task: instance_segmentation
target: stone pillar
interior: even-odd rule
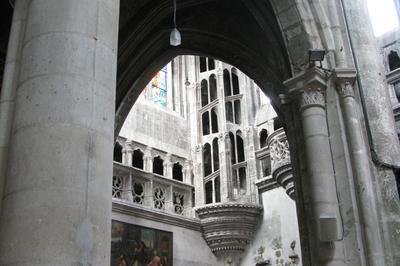
[[[143,170],[151,173],[152,171],[153,173],[153,165],[152,148],[150,147],[146,147],[145,152],[144,150],[143,161],[144,161]]]
[[[0,214],[1,212],[1,207],[2,203],[5,179],[6,179],[7,164],[9,152],[9,147],[12,125],[14,109],[15,105],[18,76],[20,70],[21,50],[24,36],[24,32],[26,24],[27,8],[29,1],[25,0],[17,0],[15,4],[10,33],[6,59],[4,70],[3,80],[1,85],[0,110]]]
[[[144,204],[145,206],[149,206],[153,208],[154,208],[153,187],[153,180],[151,180],[149,181],[144,183]]]
[[[219,151],[220,173],[220,189],[221,201],[222,203],[229,202],[232,198],[232,181],[231,183],[232,175],[232,167],[230,151],[231,151],[230,147],[230,143],[229,132],[220,133],[218,142],[219,146]]]
[[[129,174],[125,176],[123,176],[123,184],[122,199],[127,201],[129,202],[133,202],[133,197],[132,193],[133,185],[132,174],[130,171]]]
[[[352,53],[355,58],[355,62],[359,77],[361,97],[364,101],[366,109],[366,117],[371,135],[371,143],[376,154],[377,159],[386,164],[391,165],[400,166],[400,147],[397,134],[396,133],[392,107],[391,105],[384,73],[385,72],[382,60],[372,28],[366,0],[342,0],[344,12],[347,20],[346,23],[352,47]]]
[[[384,255],[381,235],[379,230],[380,226],[377,211],[375,192],[373,186],[373,177],[367,148],[361,124],[361,118],[359,114],[360,107],[355,98],[353,85],[356,78],[356,69],[335,69],[334,74],[334,78],[336,83],[342,109],[344,123],[346,130],[352,167],[355,180],[360,216],[361,227],[363,231],[363,235],[365,242],[367,260],[369,265],[383,265],[385,264],[383,259]]]
[[[132,141],[129,140],[125,142],[125,148],[124,146],[125,154],[125,162],[124,164],[128,166],[132,166],[133,160],[133,152]]]
[[[171,154],[167,154],[163,163],[164,170],[164,177],[171,179],[173,179],[173,175],[172,166],[173,165],[171,161]]]
[[[194,159],[193,163],[194,165],[194,178],[195,198],[195,205],[196,207],[201,206],[205,204],[204,193],[203,175],[202,158],[202,147],[201,145],[197,145],[194,149]]]
[[[17,83],[16,106],[11,134],[6,184],[3,197],[3,211],[0,220],[0,265],[110,265],[111,189],[115,103],[119,1],[82,0],[60,1],[29,1],[29,6],[23,39],[19,78]]]
[[[329,253],[335,251],[335,241],[340,241],[343,237],[341,216],[340,214],[336,190],[335,175],[333,167],[333,161],[330,147],[326,113],[326,101],[325,97],[326,83],[326,74],[317,68],[312,68],[289,80],[284,83],[289,89],[289,93],[298,99],[302,122],[303,134],[308,176],[302,178],[306,184],[309,195],[305,195],[310,209],[309,228],[310,226],[310,246],[313,254],[313,260],[315,265],[341,265],[344,263],[343,254],[334,257]]]
[[[191,176],[192,170],[191,164],[189,160],[185,160],[185,162],[183,168],[183,182],[187,184],[193,185],[191,180]]]
[[[246,193],[250,198],[252,203],[258,203],[258,190],[254,183],[257,181],[257,168],[255,154],[255,147],[254,134],[256,134],[253,127],[247,127],[244,131],[244,140],[245,156],[247,165],[246,170],[247,175],[246,180],[247,184],[246,185],[247,189]]]
[[[126,154],[125,143],[124,146],[122,149],[122,164],[124,165],[128,164],[126,162],[126,157],[127,159]]]

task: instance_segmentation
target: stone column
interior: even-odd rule
[[[10,33],[6,59],[4,70],[3,80],[1,85],[0,110],[0,214],[1,212],[1,207],[2,203],[5,179],[6,179],[7,163],[9,152],[9,146],[16,96],[16,89],[18,80],[18,76],[20,69],[21,51],[26,23],[27,7],[29,1],[25,0],[17,0],[15,4]]]
[[[143,159],[144,161],[143,170],[151,173],[152,171],[153,173],[153,165],[152,148],[147,146],[144,152]]]
[[[133,152],[132,141],[129,141],[129,140],[125,142],[125,148],[124,146],[125,154],[125,162],[124,164],[128,166],[132,166],[133,160]]]
[[[185,162],[183,168],[183,182],[187,184],[193,185],[191,180],[191,176],[192,170],[191,164],[189,160],[185,160]]]
[[[201,206],[205,204],[204,193],[203,175],[202,158],[202,145],[197,145],[194,149],[194,162],[193,160],[194,168],[194,177],[195,197],[195,206],[197,207]]]
[[[251,203],[258,203],[258,190],[254,183],[257,181],[257,168],[255,154],[255,147],[254,134],[256,134],[253,127],[247,127],[244,131],[244,136],[245,154],[247,166],[247,170],[246,185],[247,189],[246,193],[251,199]]]
[[[126,152],[125,143],[124,146],[122,149],[122,164],[124,165],[128,164],[126,162],[127,155],[126,157]]]
[[[167,154],[163,163],[164,170],[164,177],[171,179],[173,179],[173,175],[172,166],[173,165],[171,161],[171,154]]]
[[[400,166],[400,147],[395,128],[393,113],[384,74],[385,72],[382,60],[372,28],[366,0],[342,0],[344,12],[346,19],[346,23],[352,47],[352,54],[354,54],[356,67],[358,72],[360,84],[361,97],[365,103],[368,125],[371,132],[371,143],[376,154],[377,159],[386,164],[391,165]]]
[[[335,250],[335,241],[340,241],[342,238],[342,224],[336,191],[335,176],[329,140],[329,136],[327,124],[325,91],[326,89],[326,74],[317,68],[312,68],[289,80],[284,83],[289,89],[289,93],[298,99],[302,122],[303,134],[308,176],[301,177],[306,183],[308,195],[304,195],[307,199],[311,216],[309,222],[311,232],[309,236],[313,255],[314,264],[319,265],[342,265],[344,259],[338,255],[333,259],[327,250]]]
[[[373,176],[371,172],[371,167],[367,148],[361,124],[361,118],[359,114],[360,107],[355,98],[353,85],[356,78],[356,69],[334,69],[334,78],[336,83],[343,115],[343,119],[345,126],[353,172],[356,184],[356,191],[361,219],[360,220],[365,242],[367,260],[370,265],[383,265],[385,264],[383,259],[384,255],[379,223],[377,211],[375,192],[373,186]]]
[[[220,133],[218,142],[219,146],[219,151],[220,173],[220,189],[221,201],[222,203],[229,202],[232,198],[232,181],[231,183],[232,175],[232,167],[230,151],[231,151],[230,147],[230,143],[229,132]]]
[[[21,68],[17,84],[16,105],[11,136],[6,184],[3,197],[3,211],[0,220],[0,265],[110,265],[111,189],[115,102],[119,1],[81,0],[59,1],[29,1],[28,11],[20,64]],[[15,45],[21,45],[22,37]]]

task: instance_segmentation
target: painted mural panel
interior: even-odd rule
[[[111,266],[172,266],[172,243],[173,237],[172,233],[145,227],[134,225],[113,220],[112,223],[111,262]]]
[[[149,100],[154,102],[156,104],[161,107],[166,107],[167,103],[167,77],[168,79],[167,71],[167,67],[164,67],[155,75],[151,81],[145,88],[143,92],[144,97]]]

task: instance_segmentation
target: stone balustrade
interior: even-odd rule
[[[132,204],[132,206],[138,206],[166,213],[189,217],[193,217],[192,204],[193,190],[193,186],[149,172],[140,169],[114,162],[113,174],[112,195],[113,201],[123,201],[121,202]]]

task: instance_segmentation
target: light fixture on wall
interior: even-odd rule
[[[309,58],[309,62],[310,66],[314,66],[316,61],[320,63],[320,67],[322,67],[322,62],[324,59],[326,52],[325,50],[319,49],[310,49],[308,52]]]
[[[171,32],[170,37],[170,45],[173,46],[179,46],[181,43],[181,35],[176,26],[176,0],[173,0],[174,14],[174,28]]]

